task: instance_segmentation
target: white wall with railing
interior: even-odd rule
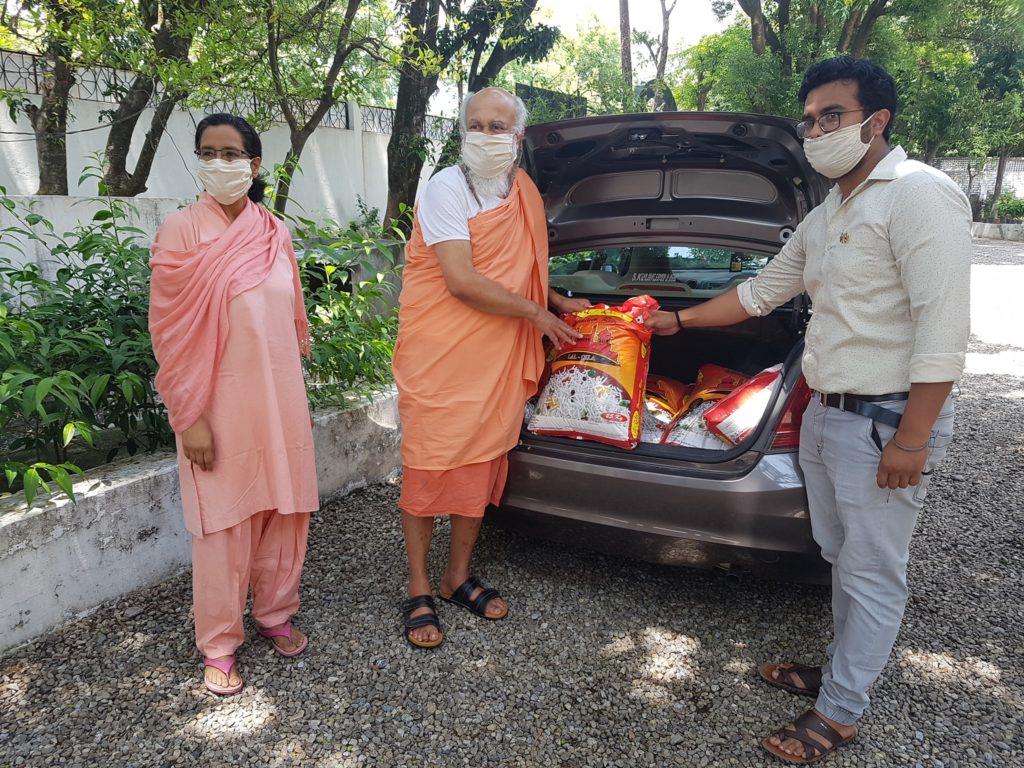
[[[289,212],[315,219],[327,218],[344,223],[360,216],[359,203],[384,211],[387,195],[387,146],[393,121],[393,110],[341,103],[327,115],[305,146],[293,185]],[[91,167],[97,166],[107,138],[110,111],[117,107],[112,94],[131,81],[131,73],[101,68],[77,70],[67,137],[69,195],[84,198],[98,193],[95,178],[79,179]],[[229,103],[175,109],[159,147],[144,197],[192,200],[200,188],[195,174],[196,160],[193,154],[195,126],[206,114],[224,110],[245,116],[257,110],[243,93]],[[10,195],[32,195],[39,185],[35,140],[29,120],[21,113],[14,120],[6,109],[0,110],[0,183]],[[39,104],[40,59],[24,54],[0,50],[0,90],[21,95]],[[287,127],[279,121],[261,133],[264,165],[269,168],[283,161],[290,141]],[[129,157],[129,169],[133,168],[152,117],[152,102],[139,119]],[[430,118],[427,129],[436,149],[452,123],[448,119]],[[433,170],[429,164],[423,171],[426,178]]]

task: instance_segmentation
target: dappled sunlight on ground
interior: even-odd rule
[[[244,699],[233,697],[226,697],[215,706],[196,714],[183,730],[184,733],[212,740],[216,740],[222,737],[225,731],[230,731],[235,738],[253,734],[272,723],[277,713],[275,702],[267,692],[257,689]]]
[[[976,691],[1000,700],[1006,705],[1024,710],[1024,690],[1003,685],[1003,671],[995,665],[982,659],[971,657],[959,657],[951,653],[937,653],[915,649],[904,649],[899,655],[899,663],[903,676],[915,678],[935,685]]]

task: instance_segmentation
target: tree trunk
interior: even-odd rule
[[[629,0],[619,0],[620,18],[620,53],[621,67],[624,83],[631,94],[633,87],[633,71],[631,51],[631,28],[629,12]],[[629,104],[624,102],[624,109],[629,109]]]
[[[889,9],[887,8],[888,0],[874,0],[864,13],[863,19],[856,31],[850,44],[850,55],[855,58],[863,58],[870,40],[875,25],[880,17],[887,13]]]
[[[1010,149],[1002,149],[999,154],[992,196],[993,205],[997,201],[1002,194],[1003,187],[1006,168],[1010,153]]]
[[[50,69],[44,75],[41,105],[28,108],[35,135],[39,173],[39,185],[36,195],[68,195],[68,179],[66,137],[70,90],[75,81],[74,70],[60,56],[49,58]]]
[[[707,111],[708,98],[712,89],[711,84],[706,81],[702,72],[698,72],[696,79],[696,111]]]
[[[127,171],[127,159],[134,133],[142,115],[157,86],[157,79],[150,74],[140,73],[136,77],[114,114],[106,145],[102,182],[107,188],[108,194],[119,196],[134,196],[146,191],[148,179],[158,147],[175,106],[187,95],[183,92],[175,93],[165,92],[155,110],[134,171]],[[147,29],[154,30],[153,44],[157,54],[163,60],[187,64],[194,33],[180,36],[176,24],[175,6],[169,4],[162,17],[157,15],[157,7],[149,7],[144,22]],[[194,10],[206,4],[206,0],[192,0],[181,4],[189,10]]]
[[[290,147],[283,164],[274,194],[275,215],[283,219],[290,195],[291,182],[305,145],[324,117],[337,104],[338,96],[334,93],[337,80],[347,59],[359,46],[353,44],[351,38],[355,18],[363,0],[347,0],[342,23],[339,29],[331,62],[315,107],[305,120],[301,119],[289,95],[287,78],[282,72],[279,54],[281,44],[284,40],[273,3],[268,3],[266,8],[268,61],[277,102],[289,127]]]
[[[778,27],[778,38],[780,41],[779,51],[781,55],[784,72],[788,74],[792,74],[793,70],[792,56],[784,43],[786,30],[790,23],[790,0],[778,0],[777,5]]]
[[[71,51],[66,41],[71,24],[71,12],[64,3],[52,0],[46,3],[46,8],[57,28],[48,42],[46,54],[42,59],[46,68],[42,75],[41,91],[42,98],[39,106],[32,105],[25,110],[32,124],[36,139],[36,148],[39,171],[39,185],[36,194],[45,195],[68,195],[66,134],[69,108],[69,93],[75,81],[74,69],[70,64]]]
[[[430,146],[425,134],[426,115],[430,99],[437,90],[438,75],[427,75],[413,63],[418,51],[435,48],[439,19],[439,0],[413,0],[406,15],[406,21],[412,32],[404,41],[396,102],[394,125],[387,149],[388,165],[388,199],[384,220],[386,224],[394,222],[407,237],[411,229],[411,219],[401,216],[402,205],[411,207],[415,199],[420,177]]]
[[[282,219],[289,200],[291,183],[305,145],[314,131],[308,124],[304,128],[292,133],[290,141],[290,146],[281,169],[274,195],[274,203],[273,207],[275,215]]]
[[[666,6],[666,0],[661,0],[662,20],[662,32],[656,65],[656,75],[654,97],[654,111],[662,111],[664,107],[665,75],[669,45],[669,35],[670,17],[676,5],[676,0],[670,6]]]
[[[838,54],[847,54],[850,48],[851,43],[863,17],[863,8],[855,6],[849,10],[847,17],[844,23],[836,49]]]
[[[739,0],[739,4],[751,20],[751,36],[753,52],[758,56],[762,56],[767,49],[767,23],[763,13],[761,0]]]

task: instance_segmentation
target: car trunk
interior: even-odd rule
[[[686,384],[693,383],[702,364],[713,364],[751,376],[776,364],[784,364],[783,382],[767,404],[758,425],[745,440],[733,448],[724,443],[715,450],[640,442],[635,449],[626,450],[591,441],[537,435],[528,431],[524,422],[522,442],[532,445],[560,446],[575,451],[584,450],[597,455],[615,454],[640,458],[661,457],[693,462],[701,465],[729,463],[747,452],[772,450],[773,428],[780,420],[789,396],[800,377],[799,364],[804,317],[796,308],[786,305],[768,316],[749,320],[727,328],[692,329],[670,336],[653,336],[651,343],[649,375],[661,375]],[[594,302],[608,302],[608,297],[592,296]]]
[[[809,167],[791,121],[770,116],[720,113],[664,113],[597,117],[531,126],[524,137],[524,165],[544,197],[552,262],[551,288],[614,306],[635,295],[649,294],[670,311],[715,297],[754,275],[784,244],[803,217],[825,197],[828,184]],[[760,425],[740,445],[712,450],[643,443],[629,451],[592,442],[522,433],[524,444],[614,457],[661,458],[724,466],[747,452],[773,450],[771,430],[783,417],[786,404],[799,379],[799,352],[806,316],[804,296],[763,317],[726,328],[694,329],[652,340],[650,371],[690,385],[703,364],[713,364],[751,375],[785,361],[783,383],[767,405]],[[722,253],[727,261],[711,264]]]

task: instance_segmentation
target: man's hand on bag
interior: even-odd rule
[[[201,470],[206,471],[212,470],[215,456],[213,435],[204,417],[201,417],[190,427],[181,433],[182,448],[186,458]]]
[[[680,329],[675,313],[660,310],[654,312],[650,318],[646,321],[646,326],[652,329],[655,335],[662,335],[666,336],[676,334]]]
[[[904,451],[890,441],[884,448],[877,472],[876,481],[879,488],[888,488],[892,490],[918,485],[928,457],[928,450],[913,452]]]
[[[580,338],[582,334],[577,331],[554,314],[537,305],[537,311],[530,318],[534,327],[550,340],[554,345],[556,349],[560,349],[564,344],[568,344]]]

